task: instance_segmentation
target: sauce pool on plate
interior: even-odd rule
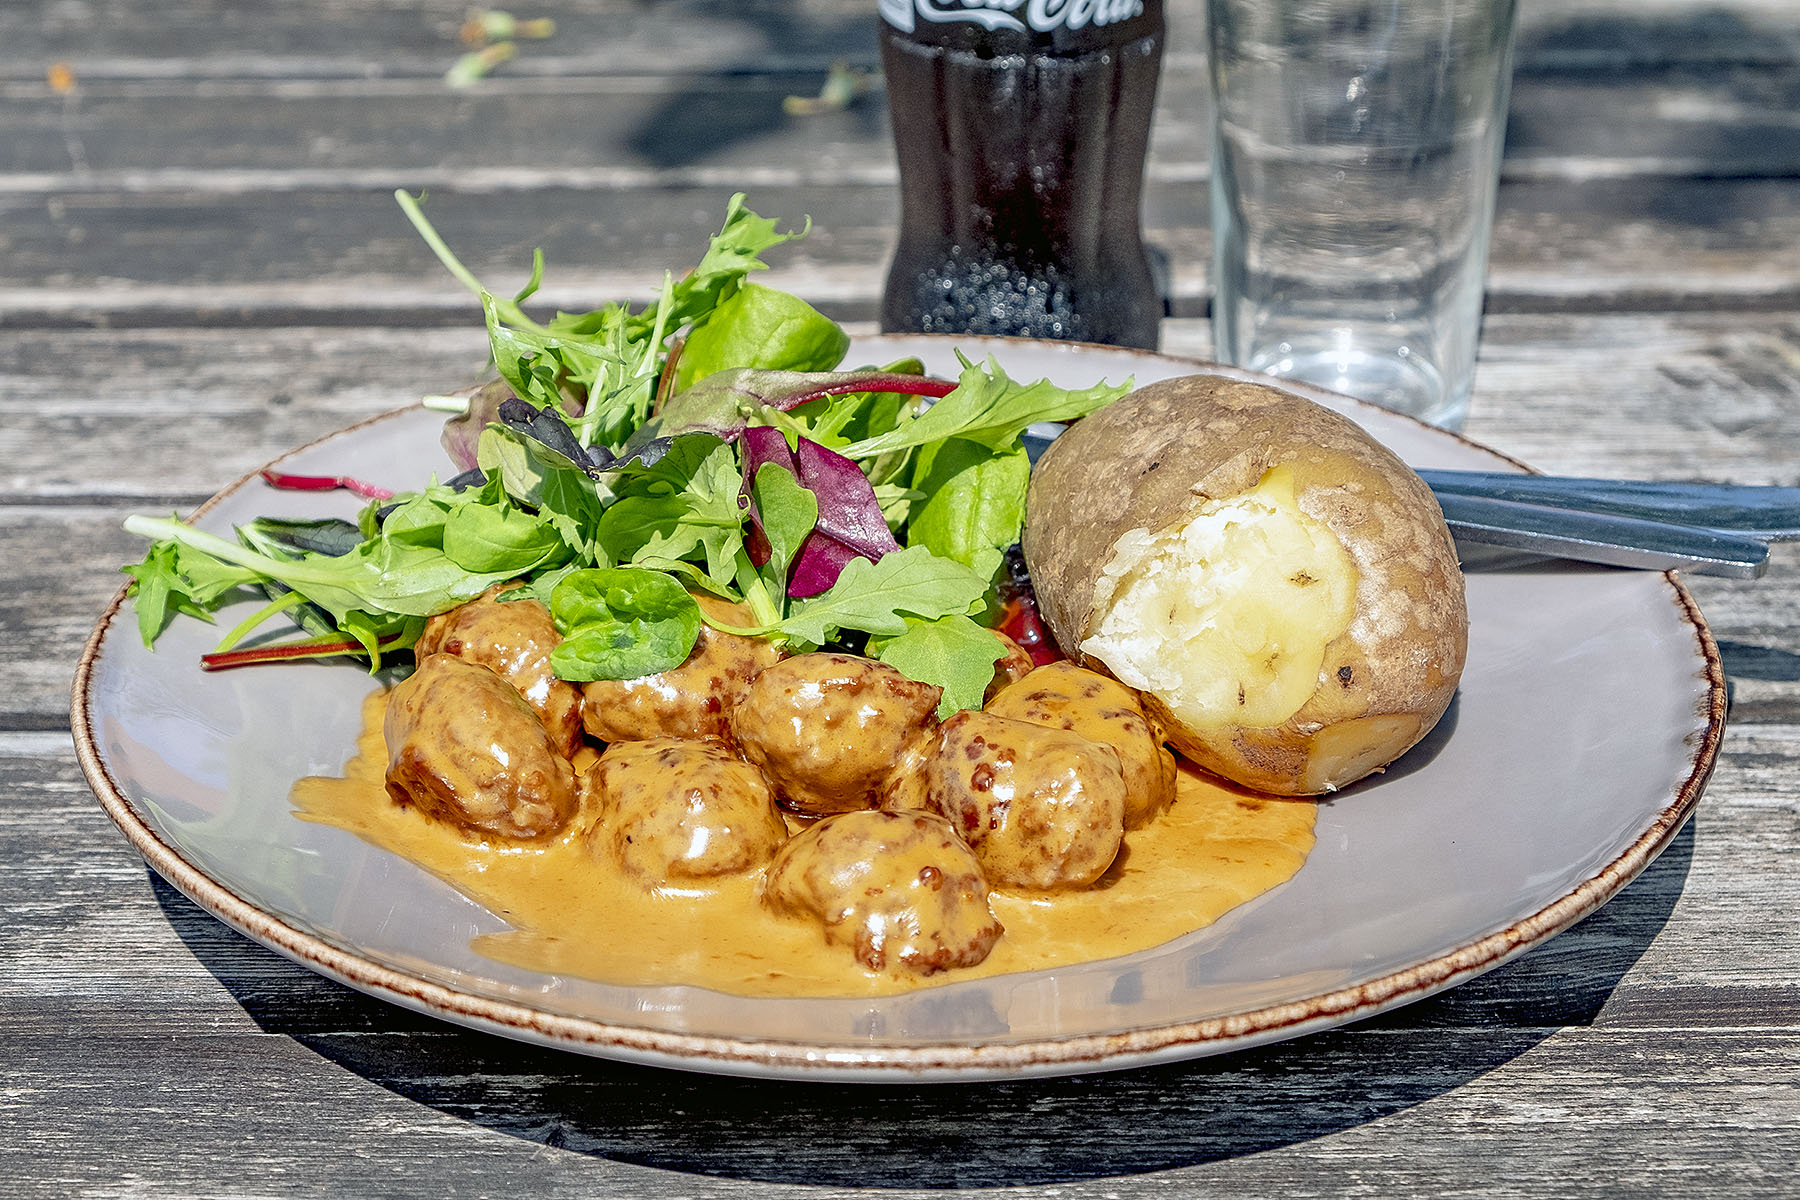
[[[743,996],[794,997],[882,995],[988,976],[1069,965],[1148,949],[1209,925],[1226,912],[1285,882],[1299,870],[1314,842],[1315,803],[1260,796],[1220,783],[1182,763],[1175,802],[1149,826],[1128,833],[1118,860],[1092,889],[1032,894],[993,891],[990,906],[1006,930],[983,963],[926,976],[865,971],[844,947],[828,944],[817,922],[774,914],[757,899],[760,870],[692,887],[645,887],[592,847],[587,832],[597,815],[585,807],[565,833],[538,843],[483,839],[393,803],[383,787],[387,756],[382,734],[385,691],[365,700],[362,735],[342,778],[310,777],[296,783],[292,800],[300,818],[343,829],[434,874],[508,922],[511,930],[477,937],[474,948],[491,959],[525,968],[627,986],[692,985]]]

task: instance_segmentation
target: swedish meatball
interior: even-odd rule
[[[904,970],[923,975],[982,962],[1004,930],[989,908],[987,883],[974,856],[944,819],[934,814],[863,811],[828,817],[795,836],[776,855],[762,886],[762,900],[778,912],[821,920],[827,942],[848,946],[859,963],[870,971]]]
[[[1029,653],[1008,635],[997,630],[989,630],[1002,644],[1006,654],[996,662],[994,675],[984,694],[984,705],[1002,690],[1021,679],[1035,669],[1036,664]]]
[[[754,677],[781,657],[772,642],[725,633],[703,624],[693,650],[682,664],[666,671],[629,680],[598,680],[582,685],[586,731],[598,739],[611,743],[669,737],[730,739],[730,716],[740,702]]]
[[[601,819],[594,831],[595,840],[630,874],[651,885],[701,879],[748,870],[765,864],[787,839],[787,828],[760,773],[716,739],[662,739],[614,743],[589,770],[587,782],[599,795]]]
[[[1069,732],[966,709],[944,722],[939,748],[925,768],[929,797],[976,854],[988,879],[996,886],[1040,890],[1086,886],[1098,879],[1115,860],[1122,842],[1125,788],[1117,754],[1112,747]]]
[[[572,818],[576,808],[573,766],[558,751],[535,712],[511,684],[487,668],[442,652],[424,657],[415,673],[392,689],[385,712],[384,735],[390,753],[385,787],[395,803],[416,805],[426,815],[473,831],[519,838],[536,838],[556,833]]]
[[[933,724],[942,689],[912,680],[886,664],[847,654],[811,653],[787,659],[759,673],[732,718],[733,733],[745,757],[763,770],[785,805],[813,816],[869,808],[875,803],[877,791],[902,750]]]
[[[548,610],[536,599],[499,600],[499,594],[515,585],[505,584],[490,588],[478,598],[428,620],[414,651],[421,660],[432,653],[446,653],[488,668],[512,684],[538,714],[554,744],[565,757],[573,756],[582,740],[581,697],[576,685],[557,678],[550,664],[550,652],[562,641]]]
[[[937,808],[929,792],[929,782],[926,768],[937,752],[940,742],[941,727],[934,724],[905,747],[897,758],[879,787],[875,805],[882,810],[896,812],[919,811],[937,812]]]
[[[1125,827],[1130,830],[1149,824],[1175,798],[1176,764],[1146,716],[1136,693],[1116,680],[1065,661],[1046,665],[991,697],[983,708],[996,715],[1069,731],[1113,747],[1118,754],[1125,784]]]

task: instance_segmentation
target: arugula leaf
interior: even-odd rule
[[[125,521],[127,532],[175,543],[226,566],[245,568],[244,582],[263,575],[293,589],[331,614],[341,625],[351,611],[364,610],[426,617],[476,597],[490,585],[508,579],[510,572],[471,574],[455,564],[435,545],[387,537],[342,556],[305,555],[291,560],[264,554],[188,525],[173,517],[160,519],[132,516]]]
[[[560,679],[581,682],[603,679],[631,679],[668,670],[685,662],[697,639],[702,621],[699,606],[675,578],[660,571],[623,567],[574,571],[565,576],[551,592],[551,615],[564,640],[551,652],[551,665]]]
[[[980,708],[994,676],[995,664],[1007,651],[992,631],[957,613],[929,621],[908,620],[905,632],[894,638],[870,641],[869,654],[914,680],[942,687],[944,691],[936,714],[941,720],[962,709]]]
[[[179,613],[211,622],[209,605],[195,599],[190,590],[190,584],[179,568],[179,548],[175,543],[163,541],[152,544],[142,562],[125,566],[122,570],[133,579],[128,592],[132,596],[140,635],[146,647],[151,647],[172,618]]]
[[[758,255],[807,231],[777,233],[774,223],[746,209],[742,193],[731,198],[723,226],[696,267],[678,282],[666,274],[661,298],[638,313],[616,303],[585,314],[560,314],[546,326],[526,316],[519,302],[534,291],[542,275],[542,253],[535,255],[531,281],[515,300],[504,300],[483,285],[455,256],[425,218],[416,198],[397,190],[395,200],[446,268],[481,300],[496,369],[517,396],[539,408],[554,408],[570,416],[581,445],[619,446],[648,415],[665,357],[665,336],[703,319],[737,290],[748,272],[765,268]]]
[[[636,562],[644,558],[683,559],[702,552],[709,577],[724,585],[734,576],[736,555],[742,544],[744,515],[738,500],[742,482],[734,449],[708,434],[689,434],[674,439],[667,453],[652,464],[630,463],[617,484],[622,496],[600,516],[595,532],[599,543],[615,562]]]
[[[759,258],[763,252],[806,235],[812,226],[809,217],[799,231],[777,232],[775,220],[761,217],[746,207],[744,192],[731,196],[720,232],[713,237],[699,264],[676,284],[667,306],[670,329],[698,321],[734,292],[748,273],[768,268]],[[645,313],[633,318],[640,326],[648,319]]]
[[[1044,380],[1022,385],[1010,379],[991,356],[983,367],[966,360],[956,388],[926,411],[886,433],[860,441],[842,450],[846,458],[861,459],[953,438],[964,438],[997,450],[1004,449],[1034,422],[1073,420],[1114,402],[1132,388],[1130,379],[1120,386],[1102,383],[1083,390],[1063,390]]]
[[[905,632],[907,615],[929,620],[952,614],[967,614],[980,604],[987,589],[987,580],[961,564],[936,556],[922,547],[911,547],[887,554],[877,562],[858,557],[848,560],[834,585],[823,594],[798,605],[773,629],[788,638],[816,646],[825,644],[839,630],[854,629],[877,635],[896,636]]]

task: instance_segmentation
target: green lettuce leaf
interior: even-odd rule
[[[551,653],[551,665],[561,679],[582,682],[603,679],[631,679],[671,669],[686,660],[697,639],[702,620],[698,605],[676,578],[661,571],[624,567],[574,571],[563,577],[551,593],[550,612],[563,640]]]
[[[991,630],[960,614],[944,616],[932,621],[908,620],[905,632],[894,638],[870,642],[869,653],[912,679],[941,687],[944,691],[936,714],[941,720],[962,709],[981,708],[987,688],[993,680],[996,662],[1006,654],[1004,646]]]
[[[798,297],[760,285],[744,283],[688,335],[677,366],[676,386],[679,390],[717,371],[750,367],[782,369],[807,372],[831,370],[838,365],[850,343],[843,329]]]
[[[1031,463],[1021,444],[997,452],[968,439],[956,438],[920,449],[912,491],[918,497],[909,508],[908,544],[924,546],[939,555],[953,559],[991,577],[1008,547],[1018,540],[1023,526]]]
[[[876,635],[896,636],[905,632],[907,616],[928,620],[954,614],[968,614],[982,602],[988,581],[962,564],[932,554],[922,547],[911,547],[887,554],[874,563],[862,557],[850,560],[833,586],[821,595],[797,604],[774,629],[787,638],[815,646],[823,645],[841,630],[852,629]]]
[[[968,439],[994,450],[1006,449],[1032,423],[1066,421],[1084,416],[1115,401],[1131,389],[1131,380],[1121,385],[1099,384],[1087,389],[1065,390],[1042,380],[1029,384],[1015,383],[990,356],[984,367],[966,362],[956,388],[918,416],[885,433],[855,443],[839,451],[849,458],[863,459],[898,450],[956,438]]]

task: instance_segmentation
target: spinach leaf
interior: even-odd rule
[[[443,554],[458,567],[473,573],[495,573],[522,574],[567,558],[568,548],[554,527],[531,514],[510,505],[464,504],[450,511],[443,530]]]
[[[569,573],[553,589],[550,600],[551,615],[564,640],[551,653],[552,667],[561,679],[583,682],[601,679],[632,679],[680,666],[692,651],[702,623],[699,606],[675,578],[660,571],[623,567],[580,570]]]
[[[767,560],[777,595],[785,592],[788,572],[817,523],[820,502],[813,492],[801,486],[791,470],[771,461],[758,468],[750,494],[750,510],[767,548]]]
[[[956,560],[990,577],[998,568],[1006,548],[1018,540],[1023,525],[1030,467],[1025,447],[1016,444],[998,452],[966,439],[955,438],[920,449],[912,489],[921,498],[912,503],[907,531],[909,544],[926,546],[935,553]]]
[[[797,296],[746,282],[728,299],[719,304],[688,336],[677,364],[676,385],[678,390],[718,371],[749,367],[764,367],[800,371],[828,371],[837,366],[849,346],[849,337],[841,328]]]

